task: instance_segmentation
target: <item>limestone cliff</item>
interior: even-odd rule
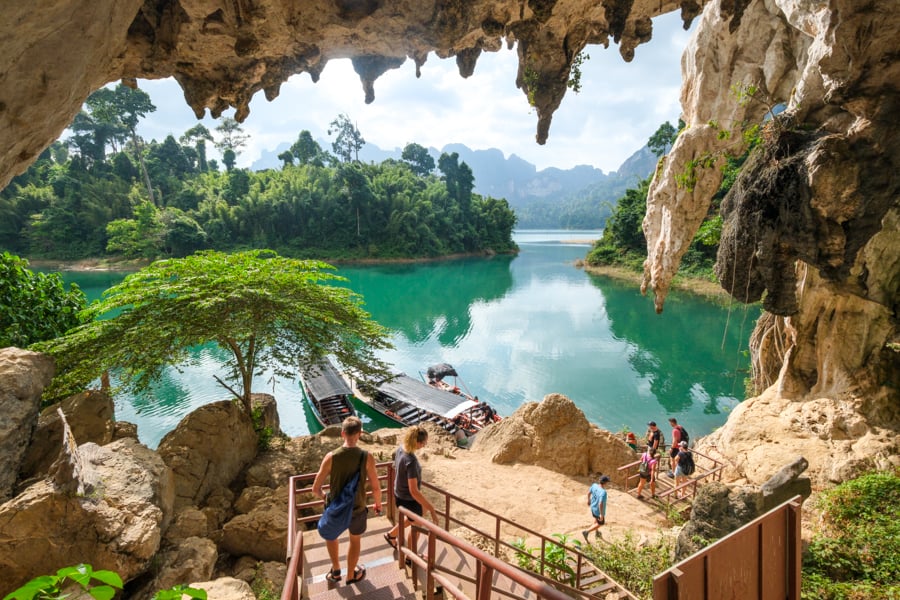
[[[234,107],[239,121],[248,115],[250,98],[261,90],[271,100],[289,75],[306,72],[315,81],[331,58],[352,58],[367,101],[373,101],[377,76],[411,58],[420,69],[430,54],[455,59],[462,77],[472,74],[480,53],[515,44],[520,59],[515,82],[536,107],[538,144],[546,141],[552,115],[564,96],[573,58],[587,45],[616,43],[625,61],[653,35],[651,17],[680,9],[686,23],[703,14],[684,58],[683,117],[688,126],[659,167],[652,183],[644,229],[649,242],[643,289],[654,291],[658,312],[662,310],[670,281],[720,182],[719,164],[743,150],[742,130],[783,106],[787,109],[763,128],[763,143],[723,206],[725,226],[718,270],[727,290],[743,301],[763,300],[768,312],[754,333],[754,381],[786,401],[850,402],[872,428],[899,429],[900,337],[898,333],[900,137],[896,134],[900,73],[900,14],[895,3],[866,0],[402,0],[248,0],[200,2],[193,0],[54,0],[36,11],[27,3],[12,3],[0,23],[0,170],[0,187],[21,171],[68,125],[90,92],[111,81],[176,77],[196,115]],[[737,458],[743,449],[723,442]],[[877,452],[898,453],[889,442]],[[753,416],[753,402],[741,414]],[[811,472],[822,469],[810,458]]]
[[[767,313],[760,319],[752,339],[755,388],[769,392],[746,403],[710,441],[745,476],[758,480],[774,450],[804,447],[815,480],[840,480],[873,466],[885,466],[884,458],[898,454],[897,431],[900,426],[900,353],[898,349],[898,309],[900,305],[900,179],[900,140],[893,126],[898,106],[900,10],[887,4],[847,1],[755,0],[744,4],[717,0],[707,7],[683,58],[682,116],[689,125],[660,166],[652,183],[644,225],[649,250],[642,289],[653,289],[660,312],[679,261],[708,210],[711,198],[721,181],[719,166],[727,156],[744,152],[743,131],[768,117],[761,140],[722,205],[723,231],[716,270],[725,290],[744,303],[762,300]],[[775,117],[779,104],[787,109]]]

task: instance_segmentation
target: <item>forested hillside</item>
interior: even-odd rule
[[[200,249],[232,250],[269,247],[287,256],[343,259],[437,256],[457,253],[510,252],[516,248],[510,237],[516,218],[505,200],[476,195],[472,170],[454,154],[442,154],[436,163],[420,145],[408,144],[402,159],[367,165],[356,160],[364,139],[344,114],[335,119],[333,153],[324,150],[305,130],[289,150],[279,155],[283,168],[256,172],[235,168],[235,160],[247,138],[236,121],[225,118],[214,133],[199,124],[176,139],[171,135],[161,142],[143,140],[134,132],[137,123],[155,110],[145,93],[122,86],[95,91],[71,126],[72,137],[52,144],[29,169],[0,192],[0,249],[35,258],[74,259],[109,255],[150,258],[186,256]],[[207,142],[220,150],[225,170],[207,157]]]
[[[494,148],[474,150],[462,144],[450,143],[439,150],[431,146],[427,151],[436,162],[442,154],[455,154],[470,167],[475,178],[474,192],[482,195],[505,198],[516,214],[518,227],[525,229],[599,229],[603,227],[617,199],[630,187],[634,186],[653,172],[658,158],[646,145],[624,161],[616,171],[608,173],[588,165],[580,165],[567,169],[551,167],[538,170],[535,165],[514,154],[505,157],[501,150]],[[367,142],[359,151],[361,161],[379,163],[388,159],[401,159],[401,149],[385,150]],[[260,170],[279,166],[278,152],[264,152],[264,157],[252,164],[251,169]],[[279,150],[288,150],[288,144],[281,144]]]

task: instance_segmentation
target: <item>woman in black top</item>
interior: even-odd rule
[[[396,450],[394,462],[395,478],[393,483],[396,502],[398,507],[403,507],[420,516],[426,511],[430,514],[433,521],[437,522],[437,517],[434,507],[423,494],[420,488],[421,480],[421,466],[414,452],[425,446],[428,440],[428,431],[420,426],[415,426],[408,429],[404,437],[402,446]],[[399,527],[399,522],[383,537],[392,547],[396,548],[396,538]]]

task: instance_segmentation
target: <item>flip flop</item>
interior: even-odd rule
[[[384,533],[383,537],[388,544],[389,545],[394,549],[396,550],[397,548],[397,542],[396,537],[390,536],[389,533]]]
[[[353,584],[363,580],[366,576],[366,570],[364,566],[357,565],[354,570],[353,577],[347,579],[346,582],[347,585]]]
[[[341,581],[341,570],[339,569],[328,571],[330,572],[325,575],[325,579],[330,582],[335,583]]]

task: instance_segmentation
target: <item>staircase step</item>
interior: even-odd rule
[[[612,582],[608,582],[604,584],[590,588],[581,587],[581,590],[591,595],[600,596],[601,594],[605,594],[616,589],[618,584]]]
[[[413,600],[417,597],[411,582],[397,566],[393,559],[389,559],[387,564],[366,564],[367,574],[364,580],[354,584],[346,584],[346,573],[339,583],[333,584],[324,580],[324,574],[316,576],[307,581],[308,596],[309,600],[324,600],[350,598],[364,598],[368,600]]]

